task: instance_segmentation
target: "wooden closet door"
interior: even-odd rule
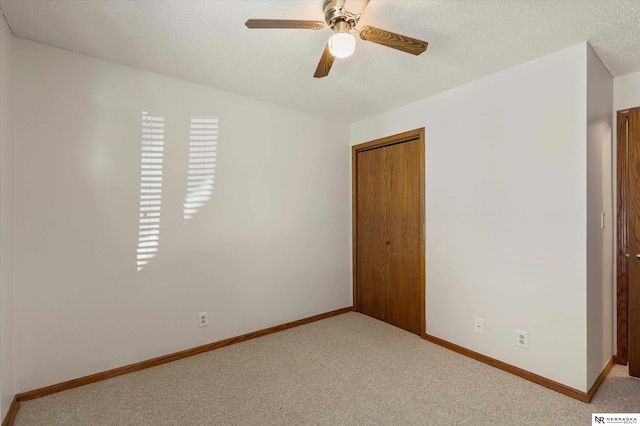
[[[388,150],[381,148],[357,153],[357,199],[356,208],[358,213],[357,224],[357,257],[356,261],[357,275],[357,302],[358,311],[366,315],[385,321],[386,315],[386,285],[389,273],[387,237],[387,211],[389,200],[389,189],[390,185],[388,159]]]
[[[423,129],[413,131],[354,147],[354,246],[355,254],[354,276],[355,306],[358,311],[419,335],[423,332],[424,312],[424,150]]]
[[[421,194],[423,177],[420,173],[421,167],[421,148],[419,139],[386,147],[388,155],[390,186],[387,214],[387,230],[389,272],[386,290],[386,322],[420,335],[421,329],[421,288],[420,284],[421,274],[421,255],[422,233]]]
[[[627,303],[628,321],[628,350],[629,372],[631,376],[640,377],[640,108],[629,109],[628,134],[628,180],[629,197],[628,202],[628,240],[630,255],[628,266],[628,299]]]

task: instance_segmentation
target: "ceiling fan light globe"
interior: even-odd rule
[[[329,40],[329,49],[331,53],[334,57],[340,58],[344,58],[352,55],[355,50],[356,41],[354,37],[347,32],[337,32],[331,36]]]

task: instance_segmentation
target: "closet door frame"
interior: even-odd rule
[[[357,191],[358,184],[357,179],[358,174],[357,155],[360,152],[416,140],[420,141],[420,174],[422,178],[420,181],[420,217],[421,228],[420,237],[420,307],[421,329],[420,333],[423,338],[426,336],[426,316],[425,301],[426,277],[425,270],[426,266],[425,249],[425,200],[426,196],[425,189],[425,141],[424,134],[425,130],[424,127],[364,143],[352,146],[352,236],[353,288],[353,310],[358,312],[358,298],[357,291],[358,287],[357,264],[358,237],[357,233],[358,225],[357,220],[358,216],[357,203],[358,196]]]

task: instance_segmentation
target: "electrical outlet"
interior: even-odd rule
[[[484,334],[484,320],[480,318],[476,317],[474,319],[474,330],[475,332],[480,334]]]
[[[523,348],[528,349],[529,346],[528,341],[528,332],[520,330],[516,330],[516,336],[517,338],[516,345]]]
[[[206,312],[202,312],[198,314],[198,327],[204,327],[208,325],[208,313]]]

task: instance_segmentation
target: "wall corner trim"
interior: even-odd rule
[[[425,333],[422,338],[430,342],[476,360],[520,377],[585,403],[589,403],[595,394],[598,388],[607,376],[613,365],[613,356],[609,361],[596,380],[588,393],[570,387],[531,372],[460,346],[447,341]]]

